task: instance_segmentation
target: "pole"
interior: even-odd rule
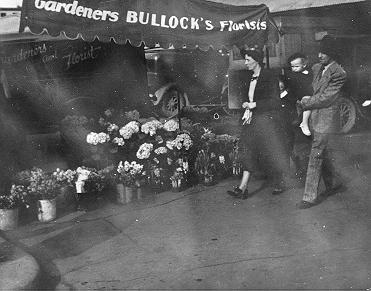
[[[177,102],[178,116],[179,130],[183,129],[181,127],[181,97],[179,92],[177,92],[177,98],[178,104]]]
[[[269,55],[269,50],[267,45],[265,45],[266,60],[266,65],[268,69],[270,68]]]

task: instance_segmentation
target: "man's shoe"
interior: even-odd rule
[[[248,190],[242,191],[239,187],[235,187],[232,191],[230,190],[227,191],[228,194],[233,197],[244,200],[248,198]]]
[[[297,207],[300,209],[307,209],[312,207],[316,205],[318,203],[314,202],[310,202],[302,200],[300,203],[298,203]]]

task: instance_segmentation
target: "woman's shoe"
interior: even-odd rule
[[[239,187],[235,187],[232,191],[230,190],[227,191],[228,194],[233,197],[244,200],[248,198],[248,189],[247,189],[244,191],[242,191]]]

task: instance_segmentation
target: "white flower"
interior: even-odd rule
[[[132,121],[130,122],[124,126],[119,130],[120,135],[123,136],[124,139],[130,139],[133,134],[139,132],[139,123],[135,121]]]
[[[159,129],[163,127],[162,123],[160,121],[156,120],[152,120],[152,121],[147,122],[141,126],[141,131],[146,134],[150,134],[150,136],[152,136],[156,134],[157,129]]]
[[[154,150],[155,154],[157,154],[158,155],[167,153],[167,149],[164,147],[160,147]]]
[[[225,157],[222,155],[220,155],[219,158],[219,162],[222,164],[226,163],[225,162]]]
[[[136,154],[137,158],[140,159],[145,159],[149,158],[150,155],[153,148],[153,144],[149,143],[143,143],[139,148]]]
[[[172,141],[166,141],[166,147],[170,149],[171,151],[173,149],[174,145],[174,140],[170,140]]]
[[[126,143],[125,142],[123,138],[116,137],[113,139],[113,143],[117,144],[118,146],[122,146]]]
[[[170,121],[165,122],[165,125],[164,123],[163,128],[167,131],[175,131],[179,129],[179,125],[178,121],[177,121],[173,119],[168,120]]]
[[[87,136],[86,139],[87,143],[91,144],[96,145],[99,143],[98,138],[98,134],[94,132],[90,132]]]
[[[107,131],[110,132],[114,131],[119,129],[119,128],[116,124],[112,124],[110,122],[107,128]]]
[[[103,132],[99,133],[91,132],[87,135],[86,141],[90,144],[96,145],[100,143],[102,144],[110,140],[110,139],[109,135]]]

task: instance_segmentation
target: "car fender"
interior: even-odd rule
[[[152,102],[155,106],[159,105],[163,97],[167,91],[171,88],[178,88],[177,84],[175,83],[168,83],[157,90],[154,94],[154,95],[156,98],[156,100]],[[186,93],[183,93],[183,96],[185,100],[186,104],[186,106],[190,105],[190,103],[188,97]],[[180,88],[179,91],[181,91]]]

